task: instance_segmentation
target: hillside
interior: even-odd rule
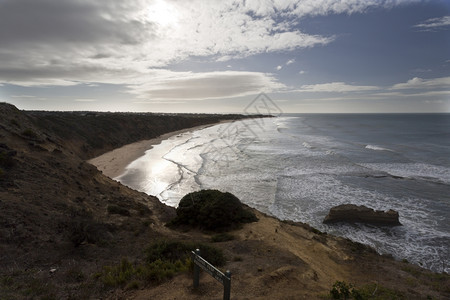
[[[170,280],[158,283],[150,280],[133,284],[126,282],[115,285],[108,284],[100,277],[106,266],[118,265],[123,257],[136,264],[145,258],[144,250],[151,243],[161,240],[202,242],[223,249],[227,262],[225,267],[233,272],[232,299],[314,299],[327,294],[334,282],[340,280],[379,290],[384,289],[402,299],[445,299],[450,297],[450,280],[447,274],[435,274],[404,262],[374,253],[370,248],[319,232],[306,225],[280,221],[256,211],[259,221],[230,232],[234,239],[211,244],[211,235],[194,230],[181,232],[167,228],[163,225],[174,217],[175,211],[159,202],[157,198],[132,190],[107,177],[85,161],[107,151],[139,140],[153,138],[170,131],[242,117],[234,115],[180,115],[47,112],[25,112],[3,102],[0,110],[0,299],[96,299],[100,298],[121,299],[127,298],[146,299],[210,299],[221,298],[221,288],[210,278],[202,276],[200,289],[192,292],[190,272],[183,272]]]

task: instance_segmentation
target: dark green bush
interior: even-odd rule
[[[352,284],[350,283],[348,284],[344,281],[336,281],[333,285],[331,291],[330,289],[330,293],[333,299],[352,299],[359,300],[368,299],[362,295],[361,292],[354,288]]]
[[[201,248],[202,256],[211,263],[216,266],[221,266],[225,263],[225,259],[221,250],[205,244],[188,243],[177,241],[166,241],[162,240],[151,244],[145,251],[146,257],[144,262],[138,264],[130,262],[125,258],[117,265],[103,267],[102,272],[98,273],[95,277],[103,282],[106,286],[125,286],[129,289],[138,287],[140,282],[147,283],[160,283],[175,276],[178,273],[189,270],[192,266],[191,251],[197,248]]]
[[[374,283],[364,285],[357,289],[351,283],[347,283],[344,281],[336,281],[333,285],[330,291],[330,295],[332,299],[343,299],[366,300],[371,299],[375,300],[390,299],[405,299],[405,296],[400,292]]]
[[[223,254],[222,250],[207,244],[199,243],[188,242],[172,241],[162,240],[154,243],[148,247],[145,251],[146,257],[146,261],[150,263],[159,260],[165,260],[173,262],[179,260],[183,261],[191,257],[191,251],[197,249],[201,249],[201,256],[207,260],[207,261],[216,266],[222,266],[225,264],[226,260]]]
[[[136,274],[136,270],[134,266],[125,258],[116,266],[105,266],[100,276],[99,276],[105,285],[112,286],[118,286],[123,285],[131,279]]]
[[[239,199],[230,193],[224,193],[217,190],[203,190],[197,192],[189,193],[182,198],[177,209],[177,217],[168,224],[171,226],[186,225],[212,231],[223,231],[236,228],[243,223],[248,223],[258,221],[253,212],[245,209]]]

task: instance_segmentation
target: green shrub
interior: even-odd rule
[[[135,290],[139,289],[139,282],[136,280],[131,281],[126,287],[125,290]]]
[[[197,249],[201,249],[201,256],[207,260],[207,261],[216,266],[222,266],[225,264],[226,260],[221,249],[211,246],[207,244],[187,242],[173,241],[162,240],[154,243],[148,247],[145,251],[146,257],[146,261],[150,263],[159,260],[167,260],[173,262],[179,260],[184,261],[182,260],[190,259],[191,255],[191,251]]]
[[[125,257],[118,265],[112,266],[105,266],[101,273],[97,274],[95,277],[103,282],[107,286],[115,287],[120,286],[127,286],[127,289],[134,289],[139,287],[139,282],[145,282],[160,283],[171,278],[178,273],[189,270],[191,263],[189,259],[183,261],[177,260],[173,262],[159,259],[150,263],[134,264],[130,263]]]
[[[182,198],[177,209],[177,217],[167,225],[171,226],[186,225],[212,231],[223,231],[235,228],[244,223],[248,223],[258,221],[253,212],[244,209],[242,204],[238,198],[228,192],[224,193],[217,190],[203,190],[197,192],[189,193]]]
[[[136,271],[135,267],[125,258],[123,258],[119,265],[113,266],[104,266],[102,274],[100,277],[104,284],[110,286],[119,286],[124,284],[127,282],[135,275]]]
[[[361,300],[366,299],[368,298],[364,298],[362,294],[356,289],[355,289],[351,283],[347,284],[346,282],[342,281],[336,281],[333,285],[331,290],[330,293],[333,299],[350,299]]]
[[[137,270],[138,277],[139,277],[148,281],[159,283],[171,278],[176,274],[180,272],[187,271],[189,268],[191,263],[189,259],[183,261],[177,260],[173,262],[165,260],[158,259],[158,260],[152,262],[145,265],[139,267]]]
[[[371,283],[360,287],[358,290],[362,297],[361,299],[381,300],[388,299],[393,300],[402,299],[406,299],[405,295],[400,291],[395,290],[384,286],[373,283]]]
[[[399,299],[405,299],[405,296],[400,292],[374,283],[364,285],[357,289],[350,283],[346,283],[345,281],[336,281],[333,285],[330,291],[330,295],[332,299],[345,299],[364,300],[368,299],[375,300],[383,300],[388,299],[392,300]]]
[[[124,216],[130,216],[130,212],[125,208],[115,205],[109,205],[107,208],[108,213],[111,214],[118,214]]]
[[[139,264],[134,264],[130,262],[125,258],[117,265],[111,266],[104,266],[102,272],[95,275],[95,278],[101,280],[105,285],[114,287],[121,286],[127,289],[133,289],[139,287],[139,282],[150,283],[160,283],[173,277],[178,273],[188,271],[192,266],[191,251],[197,248],[201,249],[204,258],[214,265],[219,266],[223,265],[225,261],[222,251],[206,244],[187,243],[178,241],[157,241],[149,246],[145,251],[146,256],[145,261]]]

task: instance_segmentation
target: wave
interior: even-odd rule
[[[403,178],[414,178],[431,181],[435,181],[448,184],[450,183],[450,169],[445,167],[428,164],[420,163],[362,163],[361,166],[377,171],[384,172],[394,177]]]
[[[369,144],[364,147],[367,149],[368,149],[376,151],[385,151],[396,152],[390,149],[375,145],[371,145]]]
[[[303,147],[304,147],[308,149],[312,149],[314,147],[312,146],[308,143],[306,142],[304,142],[302,143]]]

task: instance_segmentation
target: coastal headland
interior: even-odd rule
[[[232,115],[107,113],[22,111],[9,104],[0,103],[0,299],[222,299],[223,288],[211,277],[202,273],[198,290],[192,289],[192,273],[188,271],[177,272],[162,280],[130,278],[128,270],[137,269],[148,256],[149,245],[162,241],[199,243],[222,250],[225,260],[223,268],[232,272],[231,299],[330,299],[330,290],[338,281],[375,297],[371,299],[450,299],[450,278],[448,274],[434,273],[403,261],[398,261],[387,255],[380,255],[369,247],[321,232],[306,224],[282,221],[253,210],[259,220],[228,232],[226,239],[217,239],[215,234],[194,229],[177,231],[164,225],[175,217],[175,209],[164,205],[155,197],[135,191],[111,179],[119,174],[127,164],[141,155],[147,149],[173,134],[226,121],[238,120],[249,116]]]

